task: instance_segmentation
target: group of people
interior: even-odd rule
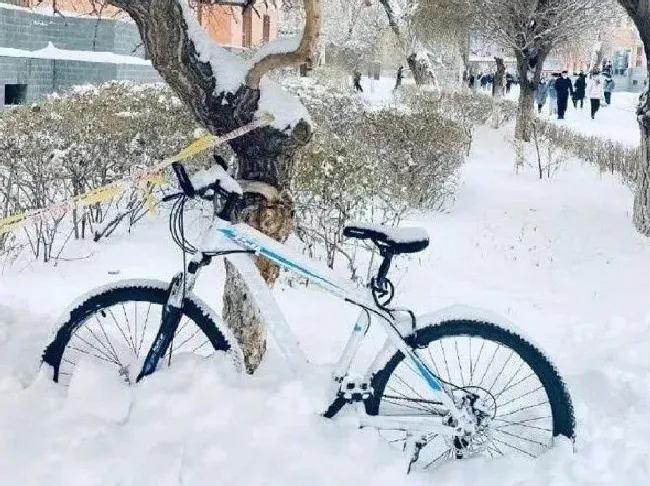
[[[468,85],[470,89],[475,90],[476,88],[476,84],[479,83],[482,90],[487,91],[492,91],[495,77],[493,74],[489,73],[487,74],[479,73],[476,76],[472,73],[470,73],[468,79]],[[504,85],[506,93],[510,92],[513,85],[517,83],[517,79],[511,74],[506,72],[504,79]]]
[[[603,102],[607,105],[611,104],[611,97],[615,87],[615,83],[611,75],[611,71],[606,71],[602,73],[596,68],[590,73],[589,77],[581,71],[573,83],[566,70],[561,73],[553,73],[549,79],[542,77],[536,89],[535,98],[538,110],[541,113],[543,107],[549,99],[549,111],[551,115],[557,114],[558,119],[563,119],[567,110],[569,97],[571,97],[574,108],[583,108],[585,98],[590,99],[591,113],[591,118],[594,119]]]

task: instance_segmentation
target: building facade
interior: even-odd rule
[[[162,80],[146,58],[136,26],[126,15],[110,7],[94,13],[88,0],[59,0],[39,3],[34,0],[0,0],[0,106],[37,102],[48,94],[64,90],[79,84],[96,84],[114,80],[126,80],[140,82],[154,82]],[[274,39],[277,34],[277,15],[273,10],[245,13],[239,8],[204,6],[196,9],[198,18],[205,29],[216,42],[231,50],[249,48]]]

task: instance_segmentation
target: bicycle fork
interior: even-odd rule
[[[190,265],[188,273],[181,272],[174,276],[170,284],[168,294],[168,300],[162,311],[161,323],[157,334],[147,354],[141,370],[136,379],[136,382],[153,373],[156,369],[159,362],[166,354],[173,340],[183,314],[184,299],[186,294],[191,291],[195,284],[199,269],[204,265],[199,264],[194,266]]]

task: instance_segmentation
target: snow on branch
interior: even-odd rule
[[[305,26],[300,41],[295,49],[290,51],[278,50],[276,46],[270,48],[270,52],[265,56],[255,62],[252,69],[246,74],[246,85],[252,89],[258,89],[261,78],[264,74],[271,70],[298,64],[307,60],[311,56],[315,49],[320,34],[321,24],[321,17],[320,0],[303,0],[303,7],[305,11]],[[280,44],[280,49],[285,49],[296,46],[290,42],[284,44]]]
[[[581,35],[592,27],[594,18],[598,18],[603,8],[603,0],[486,0],[482,2],[471,0],[463,0],[466,8],[473,12],[477,22],[484,34],[503,47],[512,49],[521,57],[528,58],[541,56],[545,57],[555,46]]]

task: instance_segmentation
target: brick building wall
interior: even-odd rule
[[[127,17],[108,7],[104,10],[99,21],[92,11],[87,0],[55,0],[58,11],[74,15],[52,15],[52,0],[39,3],[35,0],[0,0],[0,106],[5,105],[7,93],[12,93],[16,90],[25,90],[24,102],[31,103],[37,101],[47,94],[65,89],[78,84],[99,83],[114,80],[129,80],[139,82],[153,82],[162,80],[149,64],[135,63],[116,64],[103,62],[85,62],[70,60],[37,59],[8,52],[14,49],[25,51],[34,51],[46,48],[51,41],[57,49],[72,51],[112,52],[120,55],[144,59],[144,52],[136,26]],[[273,8],[261,8],[255,13],[244,18],[241,9],[218,6],[205,6],[196,14],[205,30],[221,45],[232,48],[240,48],[245,44],[255,46],[277,37],[277,11]]]

